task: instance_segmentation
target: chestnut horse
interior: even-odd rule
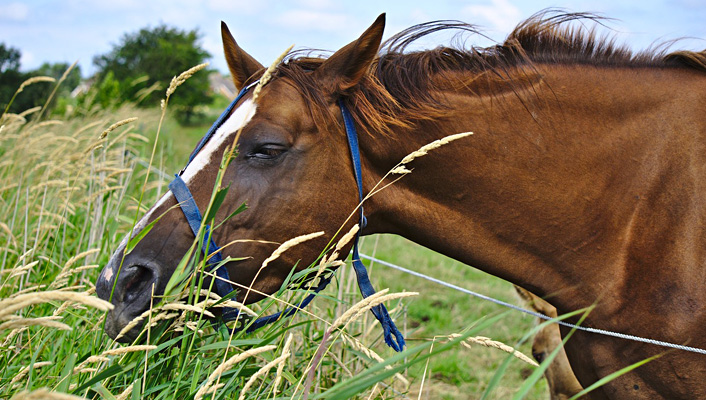
[[[255,103],[250,92],[240,100],[225,123],[182,175],[200,208],[207,206],[224,149],[241,129],[239,153],[224,172],[230,190],[216,219],[222,219],[243,202],[250,208],[225,223],[213,235],[218,244],[241,238],[263,240],[237,243],[222,250],[225,255],[250,257],[226,265],[232,279],[237,284],[249,286],[264,260],[280,242],[302,234],[324,231],[325,235],[295,247],[261,271],[252,288],[262,293],[275,293],[297,260],[302,267],[313,261],[343,223],[348,230],[356,221],[346,219],[360,202],[338,102],[346,104],[358,129],[365,194],[407,154],[436,139],[470,130],[476,134],[456,141],[408,164],[414,171],[364,202],[367,222],[362,234],[394,233],[528,289],[549,301],[561,314],[595,305],[584,325],[706,349],[706,267],[706,53],[634,54],[569,23],[582,16],[541,14],[521,23],[502,44],[487,48],[443,48],[405,53],[406,46],[429,33],[448,28],[474,30],[460,23],[438,22],[416,26],[394,37],[380,50],[384,15],[356,40],[326,58],[295,56],[281,63]],[[592,392],[594,398],[706,398],[706,356],[698,354],[577,331],[565,348],[578,379],[584,387],[617,370],[658,354],[662,356]],[[194,239],[184,216],[178,209],[168,212],[126,257],[122,243],[98,279],[97,292],[106,299],[114,285],[113,309],[107,317],[105,330],[113,337],[126,323],[149,307],[151,287],[159,294]],[[241,89],[262,75],[264,67],[238,45],[222,24],[224,50],[235,85]],[[140,223],[137,230],[177,203],[168,192]],[[264,297],[250,293],[249,302]]]

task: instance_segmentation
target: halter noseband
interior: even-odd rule
[[[358,247],[360,232],[367,223],[362,206],[363,199],[362,174],[357,132],[351,115],[343,101],[339,100],[338,104],[341,110],[349,145],[360,202],[360,216],[359,223],[360,229],[356,235],[353,243],[352,262],[361,294],[365,298],[375,293],[366,269],[360,259]],[[236,98],[220,116],[201,140],[191,155],[185,167],[177,174],[169,186],[186,218],[193,233],[197,237],[202,221],[202,216],[186,183],[182,180],[181,175],[203,147],[225,121],[238,102],[259,80],[242,89]],[[249,333],[263,326],[293,314],[300,309],[306,307],[320,291],[324,289],[331,280],[332,275],[325,276],[321,275],[318,286],[297,305],[271,315],[259,318],[243,327],[235,327],[235,332],[244,328]],[[387,310],[383,304],[379,304],[370,310],[383,327],[385,342],[396,351],[401,351],[405,344],[403,336],[391,319]],[[210,235],[210,226],[206,224],[204,238],[210,238],[203,241],[202,250],[205,256],[212,254],[211,258],[207,262],[208,266],[217,265],[223,261],[220,249]],[[227,269],[224,264],[214,270],[217,277],[215,284],[218,295],[222,297],[228,296],[233,290]],[[222,311],[222,321],[229,321],[238,320],[241,315],[240,310],[226,307]]]

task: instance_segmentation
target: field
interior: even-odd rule
[[[249,335],[218,332],[205,319],[207,306],[193,294],[192,285],[181,286],[165,303],[197,305],[193,312],[170,313],[156,305],[145,340],[133,347],[116,344],[101,332],[106,305],[95,298],[93,285],[100,270],[135,221],[166,190],[167,180],[142,166],[150,163],[160,171],[178,171],[208,125],[180,127],[167,110],[125,107],[115,110],[91,109],[81,114],[39,119],[40,109],[17,115],[5,115],[0,122],[0,312],[0,398],[48,398],[63,393],[66,398],[126,399],[199,398],[393,399],[548,398],[545,380],[529,377],[537,369],[497,349],[466,343],[466,339],[482,335],[530,354],[530,343],[520,343],[536,324],[532,318],[377,264],[370,267],[375,289],[420,294],[385,302],[408,341],[408,350],[398,356],[382,343],[380,327],[368,311],[333,330],[330,324],[361,300],[349,265],[341,267],[333,284],[303,313]],[[364,238],[361,252],[512,303],[520,304],[511,285],[397,237],[373,236]],[[208,110],[204,121],[214,120],[228,100],[221,99]],[[292,301],[303,296],[304,290],[277,293],[276,299]],[[257,314],[278,307],[275,301],[266,301],[252,308]],[[177,316],[176,321],[158,321],[165,316]]]

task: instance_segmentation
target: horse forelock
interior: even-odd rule
[[[579,64],[608,67],[672,67],[691,68],[706,72],[706,52],[680,51],[669,53],[665,50],[672,42],[635,54],[628,47],[617,45],[612,35],[599,36],[596,27],[605,24],[607,18],[588,13],[566,13],[552,8],[539,12],[516,26],[503,43],[489,47],[465,46],[465,34],[485,36],[476,26],[458,21],[435,21],[413,26],[395,35],[383,43],[379,55],[359,84],[350,90],[339,93],[326,93],[326,86],[316,82],[312,73],[326,60],[325,56],[311,56],[315,52],[321,54],[321,50],[301,50],[292,53],[277,69],[276,76],[289,78],[308,102],[312,117],[318,127],[338,120],[329,107],[333,96],[342,98],[348,105],[356,122],[368,133],[390,135],[396,127],[408,127],[416,122],[434,120],[444,115],[447,105],[435,93],[440,87],[451,86],[473,89],[473,79],[481,73],[506,79],[517,68],[534,66],[538,64],[573,65]],[[452,44],[428,50],[410,51],[410,47],[421,39],[437,31],[458,31]],[[584,27],[587,22],[594,23],[592,28]]]

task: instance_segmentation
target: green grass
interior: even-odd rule
[[[421,294],[406,303],[406,336],[411,343],[462,331],[488,316],[507,312],[505,308],[420,278],[380,265],[373,265],[371,275],[377,289],[387,287],[394,291],[417,291]],[[403,238],[391,235],[365,237],[361,252],[378,258],[459,286],[511,303],[524,306],[515,293],[511,284],[413,243]],[[470,349],[461,348],[432,360],[427,371],[430,389],[435,394],[428,398],[463,399],[472,393],[480,397],[496,370],[506,357],[504,353],[481,347]],[[513,346],[536,324],[534,318],[511,310],[500,322],[480,334]],[[505,399],[511,395],[535,368],[518,361],[513,361],[505,376],[491,398]],[[548,397],[545,380],[541,380],[528,397],[538,399]],[[421,378],[424,366],[416,365],[408,371],[411,377]],[[531,342],[515,347],[526,354],[531,354]]]
[[[227,385],[215,392],[214,398],[303,398],[307,381],[311,386],[310,398],[403,398],[404,393],[415,399],[424,378],[423,399],[479,398],[508,354],[481,346],[467,349],[447,338],[449,334],[481,335],[513,345],[535,324],[529,317],[506,312],[498,307],[426,281],[375,265],[370,269],[376,289],[390,288],[392,292],[419,291],[419,297],[388,302],[393,317],[410,342],[404,354],[396,355],[382,343],[380,326],[368,312],[322,342],[329,324],[360,299],[349,265],[340,270],[334,284],[308,310],[292,319],[278,322],[251,335],[238,334],[231,338],[205,321],[202,313],[183,313],[177,321],[163,322],[150,328],[146,342],[157,348],[106,356],[106,351],[123,348],[102,333],[103,311],[74,302],[42,301],[3,315],[0,308],[0,324],[23,318],[35,320],[49,317],[70,327],[70,331],[46,326],[22,326],[0,329],[0,399],[41,388],[87,398],[149,398],[153,399],[192,398],[225,360],[250,350],[273,344],[274,348],[230,367],[219,379]],[[55,290],[92,295],[96,276],[137,216],[141,215],[166,189],[167,181],[137,165],[125,150],[142,159],[149,159],[156,133],[160,132],[153,165],[169,173],[179,170],[208,125],[180,127],[168,116],[160,128],[160,111],[127,107],[116,110],[98,110],[85,117],[74,117],[54,122],[34,122],[31,117],[4,116],[0,123],[0,231],[0,300],[4,306],[18,299],[21,292],[37,294]],[[511,285],[393,236],[366,237],[362,250],[386,260],[515,303]],[[516,391],[533,368],[514,359],[500,383],[494,387],[490,398],[506,398]],[[283,365],[278,395],[274,395],[276,368],[261,376],[245,394],[240,391],[257,372],[286,352],[285,343],[291,333],[293,343]],[[200,277],[196,274],[174,291],[193,304],[198,300],[189,294]],[[320,345],[327,349],[310,379],[307,372]],[[294,301],[305,294],[301,291],[283,291],[274,298]],[[138,120],[101,135],[112,123],[135,116]],[[270,300],[253,307],[258,312],[269,312],[278,305]],[[546,398],[546,389],[540,383],[528,398]],[[387,361],[381,363],[369,357],[371,349]],[[399,372],[410,381],[410,386],[392,373]],[[214,120],[223,105],[208,112]],[[518,348],[528,355],[528,343]]]

